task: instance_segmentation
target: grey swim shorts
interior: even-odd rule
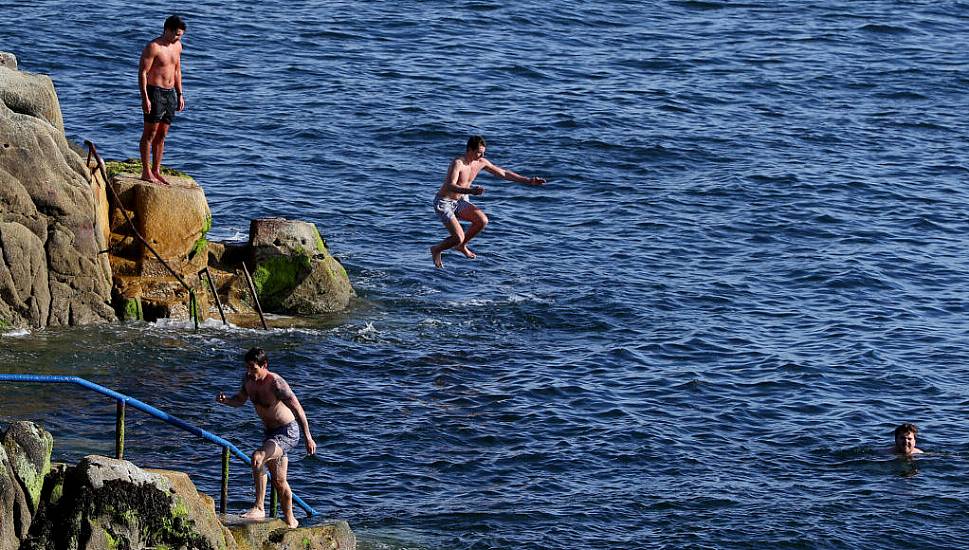
[[[466,210],[472,208],[472,203],[465,198],[457,200],[439,197],[435,197],[433,207],[439,219],[442,223],[446,223],[450,220],[461,214]]]
[[[264,437],[264,443],[271,440],[279,446],[283,451],[283,457],[298,444],[300,437],[300,431],[297,422],[294,421],[290,423],[276,428],[272,430],[266,430]]]

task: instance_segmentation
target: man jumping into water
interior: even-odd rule
[[[434,199],[434,209],[438,217],[449,232],[449,236],[430,249],[435,266],[439,268],[443,267],[442,252],[454,247],[470,259],[477,257],[466,244],[486,227],[489,219],[482,210],[475,206],[467,199],[468,195],[482,195],[486,189],[480,186],[470,186],[482,169],[498,177],[511,181],[531,185],[542,185],[546,183],[545,179],[538,177],[525,177],[506,169],[497,166],[484,158],[486,143],[483,137],[478,135],[469,137],[464,155],[453,159],[444,182]],[[466,232],[459,221],[471,222],[471,225]]]
[[[187,29],[184,21],[177,15],[173,15],[165,20],[163,34],[146,45],[141,55],[139,66],[139,84],[144,116],[144,128],[140,143],[140,154],[142,165],[141,179],[150,182],[168,184],[161,172],[161,165],[166,137],[176,111],[184,111],[185,103],[182,87],[182,76],[180,58],[182,51],[181,39]],[[149,165],[149,151],[154,161]]]
[[[216,398],[217,402],[239,408],[249,399],[266,428],[262,447],[252,454],[252,469],[256,494],[254,506],[242,516],[248,519],[265,519],[264,503],[266,484],[265,465],[272,474],[272,482],[278,494],[286,523],[291,528],[297,527],[298,523],[293,514],[292,492],[287,480],[288,452],[298,444],[301,429],[306,439],[306,450],[309,455],[315,454],[316,444],[312,437],[306,417],[300,402],[282,377],[268,371],[268,357],[262,348],[252,348],[245,355],[246,374],[238,393],[231,398],[220,392]]]

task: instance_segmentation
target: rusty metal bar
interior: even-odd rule
[[[246,265],[244,261],[242,263],[243,270],[254,302],[264,330],[269,330],[260,304],[258,298],[254,284]]]
[[[202,279],[202,273],[204,272],[211,292],[214,298],[223,323],[224,325],[228,325],[221,301],[219,297],[210,272],[207,266],[198,272],[201,283]]]

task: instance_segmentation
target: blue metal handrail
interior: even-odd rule
[[[41,375],[19,374],[0,374],[0,382],[66,383],[73,383],[118,400],[118,424],[119,434],[118,455],[123,447],[123,421],[125,405],[129,405],[167,423],[192,433],[223,447],[225,457],[225,450],[229,450],[251,467],[252,462],[250,458],[233,444],[226,440],[139,400],[76,376]],[[293,501],[298,505],[310,516],[318,515],[316,511],[299,497],[293,493]],[[227,476],[227,458],[224,458],[223,469],[223,483]],[[222,509],[225,510],[225,486],[223,486],[223,498]],[[276,506],[270,505],[271,510]]]

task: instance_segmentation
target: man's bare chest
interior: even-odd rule
[[[469,183],[473,181],[481,171],[482,166],[475,163],[470,164],[466,164],[460,167],[459,172],[460,176],[459,181]]]
[[[264,382],[258,381],[250,381],[246,383],[246,391],[254,405],[262,407],[271,407],[277,404],[278,400],[273,390],[272,382],[268,380]]]

